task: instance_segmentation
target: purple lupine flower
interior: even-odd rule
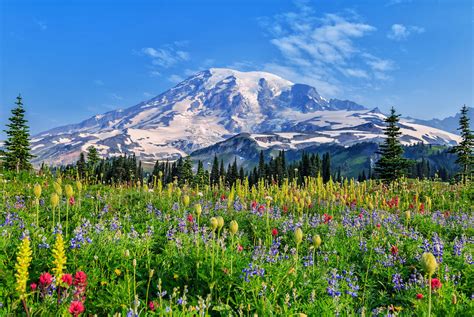
[[[337,273],[337,269],[332,269],[330,273],[330,276],[326,279],[328,283],[327,292],[331,297],[338,297],[342,294],[339,290],[339,285],[338,281],[343,277]]]
[[[464,237],[463,236],[459,239],[458,237],[455,237],[454,241],[453,250],[453,255],[457,256],[461,256],[462,255],[462,251],[464,247],[465,241]]]
[[[246,268],[242,269],[242,273],[246,274],[244,275],[239,276],[244,279],[246,282],[250,282],[249,276],[250,278],[257,277],[263,277],[265,274],[265,270],[262,268],[257,267],[259,266],[254,266],[253,263],[249,263],[248,268]]]
[[[405,284],[404,284],[402,276],[398,273],[396,273],[392,275],[392,282],[394,285],[394,287],[393,287],[395,291],[399,291],[403,289],[405,289]]]
[[[443,251],[444,247],[443,243],[441,239],[437,233],[434,233],[432,237],[432,246],[433,254],[436,258],[439,263],[442,263],[443,259]]]

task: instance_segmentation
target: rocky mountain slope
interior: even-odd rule
[[[32,140],[32,151],[36,157],[33,163],[64,164],[76,161],[80,153],[93,144],[102,155],[117,155],[134,153],[147,164],[157,160],[174,159],[225,140],[240,133],[248,133],[262,147],[302,148],[306,146],[324,143],[348,145],[364,141],[379,141],[382,135],[384,115],[377,109],[369,110],[359,104],[346,100],[326,99],[319,95],[315,88],[304,84],[296,84],[270,73],[262,72],[242,72],[229,69],[213,68],[196,74],[154,98],[124,110],[111,111],[88,119],[80,123],[58,127],[34,136]],[[455,134],[402,119],[403,144],[411,144],[419,142],[449,145],[455,144],[458,138]]]

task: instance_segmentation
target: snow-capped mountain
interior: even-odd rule
[[[456,134],[460,134],[458,129],[459,125],[459,120],[461,115],[459,111],[454,116],[450,116],[443,119],[439,119],[435,118],[430,120],[426,120],[411,118],[407,118],[411,122],[412,122],[432,127],[450,132]],[[468,117],[471,123],[474,122],[474,107],[468,107]]]
[[[358,104],[347,100],[326,99],[319,95],[315,88],[304,84],[296,84],[270,73],[262,72],[242,72],[229,69],[213,68],[196,74],[156,97],[124,110],[118,110],[95,116],[80,123],[55,128],[34,136],[32,140],[32,150],[37,164],[43,162],[57,164],[64,164],[76,161],[80,153],[93,144],[103,156],[135,153],[143,161],[151,163],[159,159],[173,159],[190,153],[195,150],[211,145],[243,132],[249,133],[263,145],[267,142],[282,142],[292,147],[318,143],[335,143],[346,145],[369,140],[380,140],[383,132],[383,120],[385,116],[377,109],[369,110]],[[455,144],[459,137],[451,133],[402,120],[402,141],[407,144],[421,142],[439,144]],[[262,141],[269,133],[278,136],[276,141]]]

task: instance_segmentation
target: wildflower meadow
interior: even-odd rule
[[[148,184],[135,183],[107,185],[85,180],[26,174],[7,174],[1,179],[0,226],[0,316],[330,316],[472,316],[474,312],[474,238],[473,191],[470,185],[403,179],[388,185],[373,180],[362,182],[348,181],[323,183],[321,178],[307,178],[302,186],[286,180],[281,186],[260,182],[255,187],[240,181],[230,188],[222,185],[194,187],[172,183],[164,186],[158,177]]]

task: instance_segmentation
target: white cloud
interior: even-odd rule
[[[282,57],[280,61],[273,62],[265,66],[268,71],[273,71],[282,76],[294,81],[302,82],[313,85],[324,95],[333,97],[335,93],[341,93],[342,87],[341,81],[345,79],[369,81],[379,79],[390,78],[384,73],[393,69],[393,62],[373,55],[361,48],[358,42],[363,38],[375,32],[377,28],[365,22],[353,11],[347,11],[343,14],[325,14],[321,16],[317,16],[313,9],[304,2],[296,2],[298,11],[284,13],[268,18],[261,18],[260,23],[270,38],[270,42],[278,49]]]
[[[151,70],[150,73],[150,75],[154,77],[158,77],[161,76],[161,72],[155,70]]]
[[[254,62],[244,60],[242,61],[237,61],[227,65],[225,66],[228,68],[234,69],[242,71],[247,71],[256,69],[256,66]]]
[[[391,0],[385,5],[388,6],[393,6],[397,5],[404,4],[412,2],[412,0]]]
[[[176,74],[173,74],[168,77],[168,80],[173,83],[178,83],[184,80],[185,79],[181,76]]]
[[[148,47],[142,48],[139,54],[147,56],[151,59],[152,69],[149,73],[153,76],[160,76],[161,74],[160,69],[166,69],[175,66],[180,63],[190,61],[190,53],[184,50],[184,48],[188,42],[186,41],[176,41],[171,44],[166,44],[158,48]]]
[[[398,41],[405,40],[412,34],[420,34],[424,32],[424,28],[417,26],[406,26],[402,24],[393,24],[390,31],[388,32],[387,37],[390,39]]]
[[[115,93],[111,93],[110,96],[112,99],[119,100],[123,100],[123,97]]]
[[[43,21],[38,21],[40,20],[36,21],[36,23],[41,30],[44,31],[48,28],[47,24]]]
[[[102,80],[98,79],[97,79],[93,81],[94,84],[98,86],[103,86],[104,84],[104,82]]]

